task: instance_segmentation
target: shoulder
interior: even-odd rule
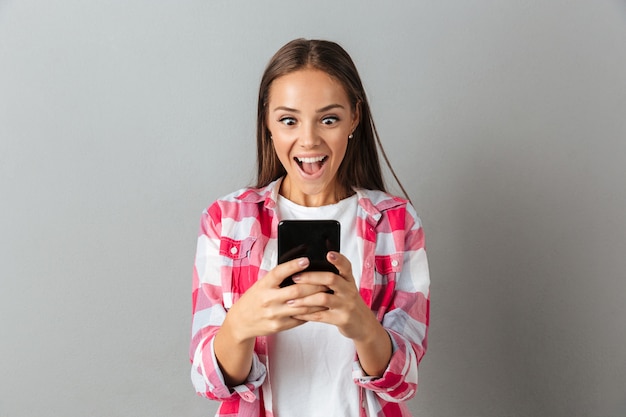
[[[380,190],[356,189],[355,191],[359,197],[359,201],[369,204],[381,211],[400,206],[405,206],[409,203],[407,200]]]
[[[208,215],[214,219],[227,217],[239,220],[244,217],[255,216],[265,206],[272,208],[275,204],[276,181],[263,188],[245,187],[222,196],[215,200],[205,211]]]
[[[360,189],[354,189],[358,197],[359,204],[367,213],[376,217],[384,213],[391,211],[407,211],[415,212],[414,208],[407,199],[390,194],[390,193],[378,190]]]
[[[389,224],[389,227],[394,230],[405,228],[421,227],[421,221],[414,207],[407,199],[379,190],[355,189],[358,196],[359,205],[362,210],[364,216],[371,218],[375,222],[379,224]]]
[[[273,187],[273,183],[265,187],[259,188],[248,187],[242,188],[232,192],[220,197],[216,201],[216,203],[228,202],[241,203],[256,203],[264,201],[272,193]]]

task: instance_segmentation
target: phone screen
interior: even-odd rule
[[[335,220],[284,220],[279,223],[278,228],[278,264],[301,257],[307,257],[310,261],[310,266],[304,271],[326,271],[338,273],[337,269],[332,264],[327,261],[326,256],[329,251],[340,251],[340,223]],[[293,279],[290,276],[281,283],[281,287],[294,284]]]

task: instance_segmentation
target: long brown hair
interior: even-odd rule
[[[359,107],[360,121],[353,133],[353,138],[348,141],[346,153],[337,173],[337,180],[344,190],[350,190],[354,187],[376,190],[386,191],[378,156],[377,145],[396,181],[408,199],[407,194],[392,168],[385,153],[372,118],[368,101],[358,72],[352,60],[346,51],[336,43],[323,40],[314,40],[296,39],[288,43],[278,50],[267,65],[260,84],[258,102],[257,129],[257,187],[262,187],[287,174],[275,152],[266,121],[270,87],[273,81],[280,77],[305,68],[314,68],[325,72],[342,84],[348,96],[353,112]]]

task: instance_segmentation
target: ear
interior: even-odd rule
[[[356,129],[360,122],[361,114],[361,101],[357,101],[357,103],[355,104],[352,116],[352,122],[351,131],[352,133]]]

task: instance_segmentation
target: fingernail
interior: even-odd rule
[[[328,255],[330,260],[335,261],[337,259],[337,255],[333,252],[329,252]]]
[[[293,274],[292,279],[295,282],[299,282],[301,280],[301,276],[299,275],[294,275]]]
[[[298,265],[302,267],[305,267],[309,265],[309,259],[305,257],[304,258],[300,258],[299,262],[298,260]]]
[[[286,304],[291,305],[293,305],[295,301],[293,300],[288,300],[286,303]]]

